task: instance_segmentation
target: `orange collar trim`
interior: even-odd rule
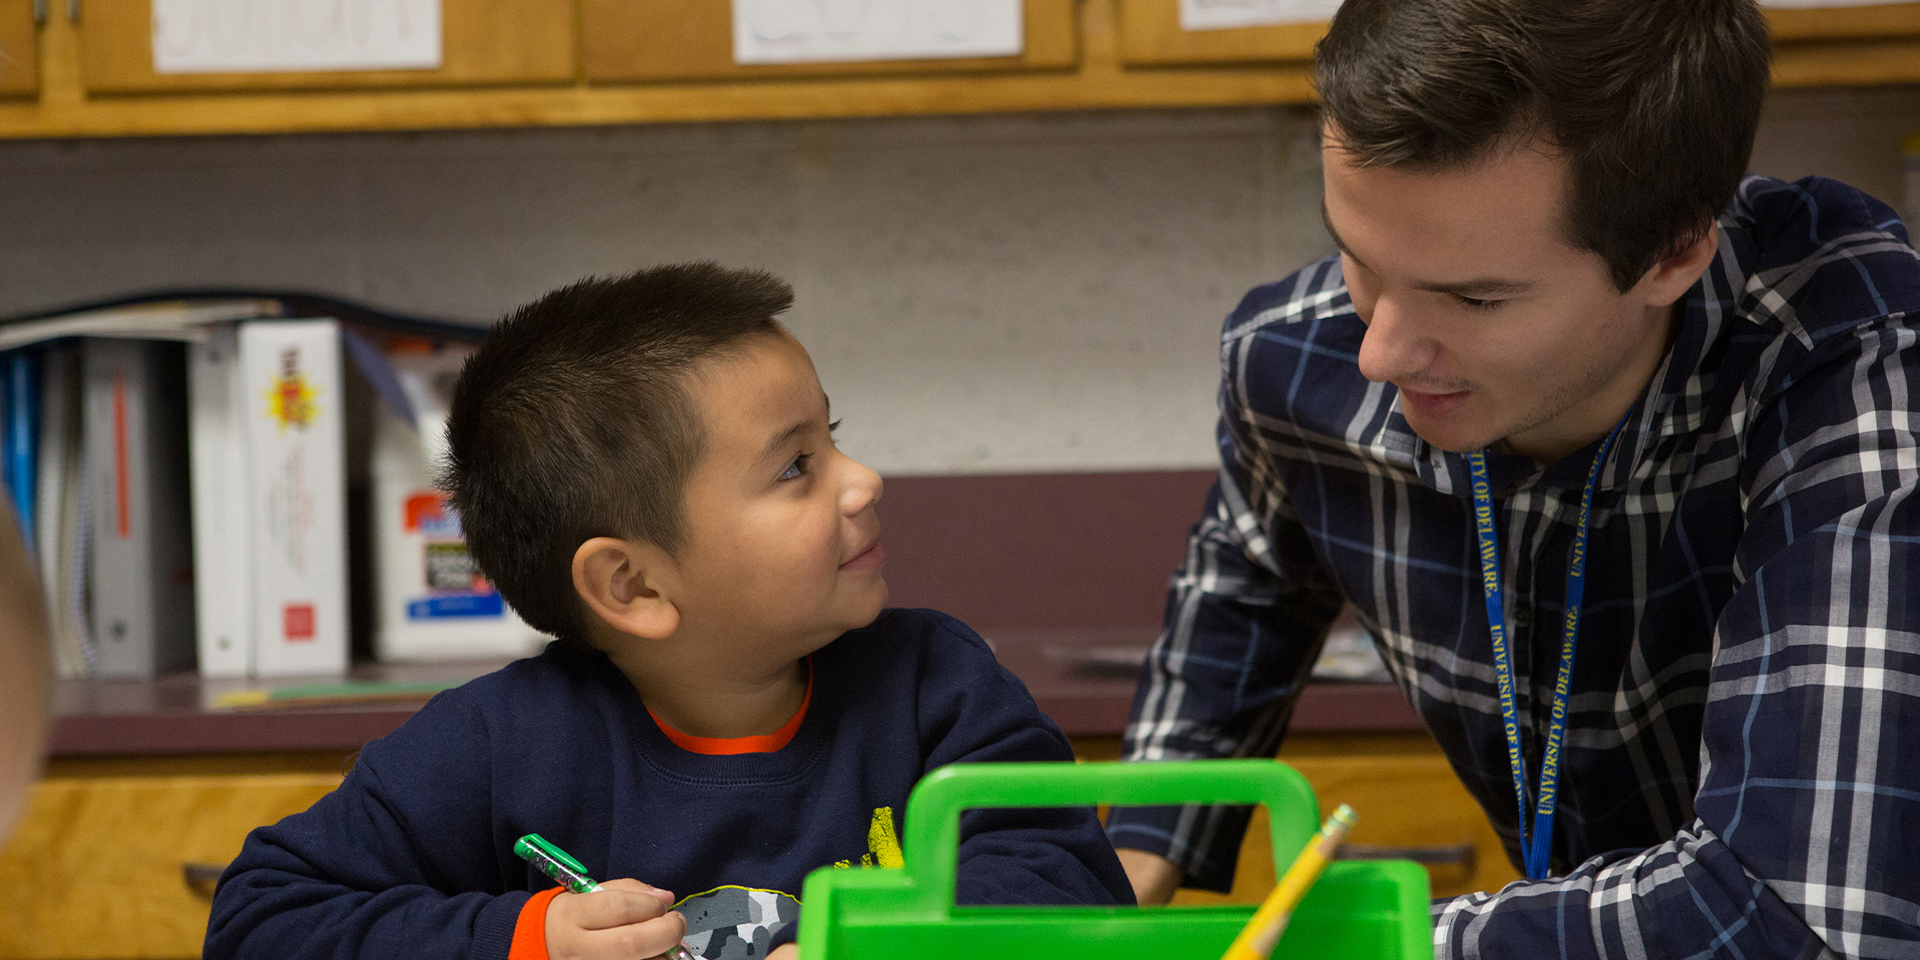
[[[785,747],[798,732],[807,712],[811,697],[811,659],[807,659],[808,674],[807,687],[801,706],[796,714],[777,730],[769,734],[732,738],[714,738],[691,735],[671,727],[648,707],[647,712],[664,735],[677,746],[690,752],[707,755],[728,755],[775,752]]]

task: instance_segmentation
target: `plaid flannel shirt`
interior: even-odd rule
[[[1552,851],[1552,878],[1434,903],[1437,957],[1678,958],[1920,957],[1920,424],[1920,261],[1893,211],[1847,186],[1815,177],[1792,184],[1750,177],[1723,218],[1717,259],[1683,301],[1674,348],[1637,403],[1599,476]],[[1272,755],[1331,619],[1350,602],[1402,689],[1517,859],[1516,803],[1498,699],[1464,456],[1435,449],[1408,430],[1392,386],[1363,380],[1355,362],[1363,333],[1334,257],[1249,293],[1224,326],[1220,477],[1169,590],[1165,630],[1143,670],[1124,749],[1130,760]],[[1551,466],[1489,452],[1529,785],[1537,778],[1559,650],[1559,620],[1574,523],[1595,443]],[[1115,844],[1164,854],[1187,870],[1190,885],[1226,889],[1246,822],[1246,808],[1118,809],[1109,824]]]

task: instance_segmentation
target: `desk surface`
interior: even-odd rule
[[[186,672],[152,681],[61,681],[56,687],[50,753],[55,756],[354,749],[395,729],[415,712],[418,702],[361,702],[320,706],[231,709],[210,706],[217,695],[233,690],[313,681],[215,681]],[[1041,708],[1069,735],[1115,736],[1122,731],[1132,702],[1138,653],[1152,638],[1121,630],[1006,630],[990,637],[1002,662],[1026,683]],[[1310,686],[1296,709],[1291,729],[1300,732],[1418,731],[1422,726],[1396,687],[1372,683],[1323,683]],[[351,679],[405,682],[462,682],[501,666],[499,661],[432,664],[362,664],[352,668]]]

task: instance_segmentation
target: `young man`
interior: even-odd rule
[[[1434,905],[1438,957],[1884,957],[1920,955],[1920,766],[1900,759],[1920,730],[1920,468],[1914,411],[1920,390],[1920,263],[1889,208],[1834,181],[1742,179],[1767,81],[1768,39],[1752,0],[1347,0],[1316,55],[1324,112],[1325,219],[1340,253],[1249,294],[1225,325],[1220,479],[1172,587],[1165,632],[1143,672],[1126,753],[1137,760],[1273,754],[1330,619],[1351,603],[1403,689],[1531,879]],[[1244,811],[1118,810],[1108,826],[1143,902],[1164,901],[1178,883],[1225,890],[1245,823]]]
[[[368,745],[341,788],[305,812],[253,833],[217,889],[205,951],[207,958],[387,956],[530,960],[654,957],[681,943],[700,958],[792,957],[803,877],[818,867],[901,864],[898,830],[910,789],[929,769],[960,761],[1072,760],[1069,743],[970,629],[931,610],[887,610],[879,520],[880,477],[835,448],[827,402],[806,351],[773,319],[791,303],[791,289],[767,274],[693,263],[581,283],[549,294],[499,324],[464,369],[450,410],[448,486],[474,557],[527,622],[560,638],[543,653],[437,697],[393,735]],[[962,820],[956,898],[967,903],[1116,903],[1132,893],[1092,809],[970,811]],[[566,894],[512,852],[516,838],[537,832],[579,859],[606,890]]]

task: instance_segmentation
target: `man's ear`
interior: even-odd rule
[[[678,629],[680,616],[671,594],[675,566],[670,555],[652,544],[609,537],[595,537],[580,544],[572,560],[572,580],[577,593],[592,612],[616,631],[657,641],[670,636]]]
[[[1706,229],[1688,245],[1672,252],[1654,264],[1642,278],[1640,283],[1650,307],[1666,307],[1675,302],[1691,288],[1705,271],[1717,253],[1719,241],[1717,223],[1709,222]]]

